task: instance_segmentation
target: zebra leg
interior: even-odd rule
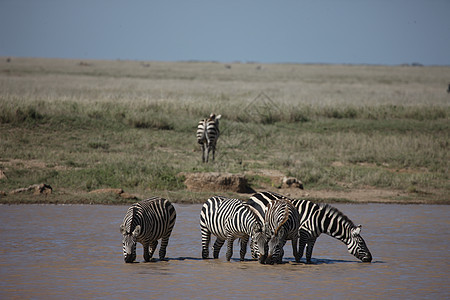
[[[247,246],[249,238],[249,236],[243,236],[245,237],[241,237],[240,242],[241,247],[240,250],[240,260],[243,261],[245,260],[246,250],[247,252]]]
[[[164,236],[161,240],[161,243],[159,252],[159,256],[160,260],[166,260],[165,258],[166,254],[166,250],[169,240],[169,236],[165,237]]]
[[[215,159],[215,145],[212,145],[211,148],[213,157],[212,155],[212,161],[216,160]]]
[[[256,249],[255,241],[252,238],[250,242],[250,246],[251,254],[253,259],[258,259],[258,253]]]
[[[282,247],[281,246],[279,255],[276,261],[277,264],[282,264],[282,260],[284,256],[284,248]]]
[[[235,238],[233,236],[229,236],[227,239],[227,247],[226,260],[229,261],[230,261],[231,258],[233,253],[233,245]]]
[[[315,238],[312,238],[308,240],[306,248],[306,262],[307,264],[311,264],[312,263],[311,260],[313,248],[316,240]]]
[[[206,156],[205,154],[206,148],[206,147],[204,143],[201,144],[202,150],[202,161],[204,164]]]
[[[155,242],[152,242],[148,245],[144,247],[144,260],[147,262],[149,262],[151,259],[158,244],[158,241],[153,241]]]
[[[205,150],[206,162],[210,161],[209,160],[209,156],[210,148],[209,142],[208,145],[207,145]]]
[[[292,244],[293,253],[296,263],[299,263],[300,261],[300,257],[299,257],[297,245],[298,237],[295,238],[291,240]]]
[[[221,248],[225,242],[226,241],[218,238],[217,238],[213,246],[213,258],[216,259],[219,257],[219,253]]]
[[[149,246],[151,245],[148,244],[143,244],[143,253],[144,251],[143,255],[144,261],[147,262],[150,260],[149,250]]]
[[[308,238],[308,236],[304,231],[300,230],[299,245],[298,256],[299,254],[299,260],[303,257],[304,249],[306,245]]]
[[[209,247],[211,235],[211,233],[205,229],[204,231],[202,227],[202,259],[207,259],[209,255]]]

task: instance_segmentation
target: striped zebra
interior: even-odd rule
[[[300,226],[300,217],[298,212],[289,200],[283,199],[278,199],[268,203],[264,216],[264,224],[263,229],[267,242],[266,241],[267,246],[261,244],[262,240],[256,240],[256,243],[252,243],[253,247],[257,245],[257,249],[251,252],[254,253],[260,250],[259,259],[260,263],[266,263],[273,264],[274,262],[281,263],[284,253],[283,248],[287,240],[291,240],[294,258],[296,262],[301,261],[297,250],[298,234],[298,230]],[[259,211],[255,211],[255,215],[257,215]]]
[[[296,207],[300,215],[299,246],[299,257],[302,257],[306,245],[306,262],[311,263],[312,252],[316,239],[323,233],[329,235],[341,241],[346,244],[349,252],[363,262],[371,262],[372,256],[364,240],[360,235],[361,225],[355,226],[351,220],[336,208],[326,204],[316,204],[307,200],[296,200],[291,200],[292,204]],[[290,199],[286,197],[272,192],[261,192],[253,195],[249,201],[252,206],[257,208],[258,214],[264,214],[267,207],[270,202],[280,199]]]
[[[164,260],[169,239],[176,220],[176,212],[174,207],[168,200],[157,197],[154,197],[138,202],[129,207],[125,216],[123,222],[120,226],[120,231],[123,236],[123,252],[125,263],[132,263],[136,258],[136,246],[137,242],[142,244],[144,253],[143,256],[146,262],[150,261],[158,244],[158,240],[161,239],[161,243],[159,253],[160,260]]]
[[[227,247],[226,260],[229,261],[231,259],[233,250],[233,243],[236,238],[240,238],[240,260],[243,261],[246,253],[249,236],[256,240],[263,238],[262,225],[252,211],[238,199],[230,199],[219,196],[215,196],[208,199],[202,207],[200,215],[200,225],[202,237],[202,258],[207,259],[209,255],[209,246],[212,233],[217,238],[213,246],[213,257],[217,259],[222,246],[227,240]]]
[[[216,144],[220,134],[219,125],[219,120],[221,117],[221,115],[216,116],[215,114],[211,114],[209,118],[205,119],[199,121],[197,129],[197,142],[201,145],[202,149],[202,162],[208,162],[209,154],[212,150],[212,159],[214,162],[215,154]]]

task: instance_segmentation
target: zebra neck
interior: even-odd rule
[[[353,222],[346,217],[346,216],[336,209],[330,206],[325,206],[327,207],[321,208],[325,211],[323,217],[318,220],[322,233],[327,234],[341,241],[347,245],[351,242],[352,238],[351,234],[351,230],[354,226]]]
[[[134,206],[132,209],[131,220],[130,218],[129,227],[129,232],[132,233],[135,229],[137,225],[143,223],[139,220],[141,220],[141,216],[138,212],[138,208]]]

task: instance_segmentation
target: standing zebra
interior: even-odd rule
[[[154,197],[138,202],[129,207],[125,216],[123,222],[120,226],[120,231],[123,236],[123,252],[125,263],[132,263],[136,258],[136,246],[137,242],[142,244],[144,252],[143,257],[146,262],[150,261],[158,244],[158,240],[161,239],[159,254],[160,261],[164,259],[166,254],[166,250],[172,230],[175,224],[176,218],[176,212],[174,207],[168,200],[157,197]]]
[[[214,162],[215,154],[216,144],[220,134],[219,127],[219,120],[221,117],[221,115],[216,116],[215,114],[211,114],[209,118],[205,119],[199,121],[197,129],[197,142],[201,145],[202,149],[202,162],[208,162],[209,157],[209,153],[212,149],[212,155],[213,155],[212,159]]]
[[[307,200],[296,200],[291,200],[292,204],[296,207],[300,215],[300,228],[299,233],[300,237],[299,242],[299,258],[303,256],[304,249],[306,245],[306,262],[311,264],[311,258],[314,245],[317,238],[323,233],[327,234],[341,241],[347,245],[349,253],[364,262],[371,262],[372,256],[364,240],[360,235],[361,225],[355,226],[350,219],[337,209],[329,205],[323,204],[316,204]],[[289,199],[286,197],[275,193],[267,192],[262,192],[252,195],[249,204],[256,208],[259,214],[263,214],[267,208],[266,208],[270,202],[280,199]]]
[[[294,258],[296,262],[301,261],[297,250],[298,234],[298,230],[300,226],[300,217],[298,212],[289,200],[283,199],[278,199],[268,203],[264,218],[264,233],[266,236],[268,247],[267,253],[266,251],[266,247],[261,245],[261,239],[256,241],[256,243],[260,252],[260,263],[268,263],[273,264],[275,257],[278,263],[281,263],[284,253],[283,248],[287,240],[291,240]],[[252,246],[256,246],[254,242]]]
[[[262,238],[262,225],[252,211],[238,199],[229,199],[224,197],[216,196],[208,199],[202,207],[200,215],[200,225],[202,237],[202,258],[207,259],[209,255],[209,246],[212,233],[217,237],[213,247],[213,257],[217,260],[221,248],[226,240],[227,244],[226,260],[229,261],[231,259],[233,250],[233,243],[236,238],[240,238],[241,249],[240,250],[240,260],[243,261],[246,253],[249,236],[253,239],[258,240]]]

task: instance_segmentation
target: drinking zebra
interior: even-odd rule
[[[299,258],[303,256],[304,249],[306,245],[306,262],[311,263],[312,252],[316,239],[323,233],[327,234],[341,241],[346,244],[349,252],[357,258],[364,262],[372,262],[372,256],[364,240],[360,235],[361,225],[355,226],[351,220],[336,208],[326,204],[316,204],[307,200],[294,200],[278,194],[270,192],[262,192],[252,195],[248,203],[257,209],[259,216],[263,215],[267,209],[268,204],[273,201],[280,199],[289,199],[297,209],[300,215],[299,246]],[[254,247],[252,243],[250,247]]]
[[[291,240],[294,258],[296,262],[301,261],[297,250],[298,234],[298,230],[300,226],[300,217],[298,212],[289,200],[283,199],[277,199],[268,203],[264,216],[264,224],[263,229],[267,242],[266,241],[267,246],[261,244],[262,239],[258,240],[254,243],[251,244],[253,248],[256,244],[259,248],[251,252],[256,254],[259,249],[259,262],[273,264],[274,262],[281,263],[284,253],[283,248],[287,240]],[[256,216],[258,213],[256,210],[255,212]]]
[[[123,252],[125,263],[132,263],[136,258],[136,246],[137,242],[142,244],[144,253],[143,256],[146,262],[150,261],[158,244],[158,240],[161,239],[161,243],[159,253],[160,260],[164,260],[169,239],[176,220],[176,212],[174,207],[168,200],[157,197],[154,197],[138,202],[129,207],[125,216],[123,222],[120,226],[120,231],[123,236]]]
[[[216,144],[220,134],[219,127],[219,120],[221,117],[221,115],[216,116],[215,114],[211,114],[209,118],[205,119],[199,121],[197,129],[197,142],[201,145],[202,149],[202,162],[208,162],[210,150],[211,151],[213,156],[212,159],[214,162],[215,154]]]
[[[202,237],[202,258],[207,259],[209,255],[209,246],[212,233],[217,237],[213,247],[213,256],[216,260],[219,256],[219,252],[225,241],[227,241],[227,247],[226,260],[229,261],[231,259],[233,250],[233,243],[236,238],[240,238],[240,261],[244,260],[247,248],[247,244],[250,236],[255,240],[259,240],[263,238],[262,234],[262,225],[252,211],[238,199],[229,199],[224,197],[216,196],[208,199],[202,207],[200,215],[200,225]]]

